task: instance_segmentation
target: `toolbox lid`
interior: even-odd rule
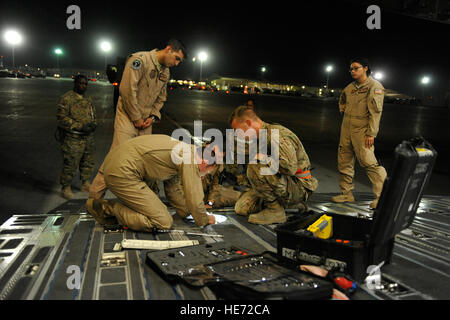
[[[414,219],[425,188],[429,181],[437,155],[431,144],[421,137],[404,141],[396,147],[394,161],[387,178],[385,181],[378,205],[374,213],[373,222],[370,239],[370,244],[383,244],[395,237],[396,234],[410,226]]]

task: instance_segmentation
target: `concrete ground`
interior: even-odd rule
[[[62,167],[62,156],[54,136],[56,125],[56,107],[59,97],[73,87],[72,79],[50,79],[0,79],[0,182],[0,224],[13,214],[36,213],[46,213],[65,202],[60,195],[59,175]],[[312,172],[320,182],[316,193],[339,193],[336,157],[341,120],[335,100],[308,99],[275,95],[256,95],[256,110],[264,121],[280,123],[295,132],[302,141],[314,168]],[[376,155],[388,171],[392,162],[394,149],[402,140],[421,135],[431,142],[439,154],[433,175],[425,193],[431,195],[450,195],[450,170],[446,167],[450,157],[448,147],[450,139],[447,126],[450,121],[449,109],[385,104],[379,136],[376,140]],[[169,92],[162,121],[154,126],[154,133],[171,135],[177,124],[193,133],[193,120],[202,120],[203,129],[216,128],[224,131],[227,127],[227,119],[232,110],[245,102],[248,96],[236,93],[228,94],[221,92],[192,91],[176,89]],[[87,95],[92,96],[97,112],[99,124],[96,134],[96,149],[95,158],[97,170],[110,148],[113,132],[114,109],[112,103],[113,88],[109,83],[97,82],[89,84]],[[370,182],[358,165],[355,180],[355,192],[371,192]],[[87,194],[79,191],[81,183],[77,175],[73,181],[72,188],[77,199],[87,198]],[[105,198],[113,198],[112,194],[108,192]]]

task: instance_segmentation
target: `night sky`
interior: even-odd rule
[[[166,41],[172,37],[182,40],[188,48],[191,58],[202,49],[208,51],[209,59],[204,64],[204,74],[258,79],[263,65],[269,70],[264,77],[270,81],[290,82],[317,86],[325,84],[326,76],[324,69],[327,64],[333,64],[334,70],[330,77],[330,87],[344,87],[351,79],[348,73],[349,61],[354,56],[365,56],[371,61],[372,69],[383,71],[385,75],[382,83],[387,87],[411,94],[420,94],[420,77],[426,74],[431,77],[429,92],[443,96],[445,91],[450,91],[450,72],[447,46],[449,41],[450,25],[405,16],[381,10],[381,30],[369,30],[366,26],[367,6],[356,5],[346,1],[268,1],[196,1],[161,1],[159,5],[154,1],[61,1],[55,2],[21,1],[2,1],[0,11],[0,55],[11,56],[11,48],[3,39],[4,30],[14,27],[23,34],[25,41],[16,50],[16,63],[52,67],[56,65],[53,49],[59,47],[65,51],[61,61],[61,67],[103,69],[104,57],[98,47],[100,39],[108,39],[113,43],[113,50],[107,62],[113,63],[116,56],[125,56],[136,51],[163,48]],[[71,31],[66,28],[67,13],[65,8],[75,3],[81,7],[81,30]],[[194,70],[198,73],[198,67],[189,59],[178,67],[171,70],[174,79],[192,78]]]

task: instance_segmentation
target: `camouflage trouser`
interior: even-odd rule
[[[263,202],[271,202],[278,200],[284,208],[294,208],[300,204],[306,204],[307,201],[312,192],[304,188],[298,178],[280,174],[270,175],[261,175],[260,169],[264,167],[269,168],[268,165],[257,163],[259,164],[249,164],[247,170],[247,176],[253,188],[243,194],[236,203],[235,208],[236,213],[243,214],[249,214],[258,212],[263,209]]]
[[[229,206],[233,206],[241,195],[241,192],[216,184],[208,186],[204,179],[203,181],[207,185],[204,185],[204,203],[212,199],[214,202],[213,208],[219,208]],[[190,214],[187,210],[185,202],[183,187],[181,183],[181,179],[179,174],[171,179],[164,181],[164,188],[169,204],[174,207],[178,215],[184,218]]]
[[[94,162],[94,138],[93,134],[85,136],[77,136],[73,134],[67,134],[67,132],[61,145],[61,149],[63,154],[63,168],[60,177],[60,182],[63,187],[71,184],[73,178],[78,168],[80,172],[80,178],[82,182],[91,180],[95,163]]]
[[[250,187],[250,182],[249,182],[246,174],[247,166],[246,164],[226,164],[225,166],[225,170],[235,176],[237,181],[237,184],[241,186],[245,186]]]
[[[237,201],[241,195],[241,192],[234,190],[231,188],[227,188],[221,185],[215,185],[209,190],[209,194],[205,194],[205,202],[212,200],[213,202],[213,208],[218,208],[234,206]]]

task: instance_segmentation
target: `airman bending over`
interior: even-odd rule
[[[272,149],[271,143],[279,144],[279,159],[271,157],[270,161],[278,161],[278,171],[271,174],[263,174],[262,169],[270,170],[272,163],[267,161],[267,155],[257,153],[254,159],[262,162],[247,165],[247,175],[252,188],[240,197],[235,206],[235,213],[242,215],[249,215],[248,221],[257,224],[265,224],[282,223],[286,221],[285,208],[298,208],[300,213],[307,210],[307,201],[318,185],[317,179],[311,175],[310,170],[311,165],[307,154],[300,140],[292,131],[278,124],[270,124],[261,120],[254,111],[246,106],[241,106],[235,110],[230,118],[232,128],[244,134],[243,138],[250,140],[258,140],[262,129],[267,131],[267,151]],[[272,136],[277,134],[279,138],[272,141]]]

